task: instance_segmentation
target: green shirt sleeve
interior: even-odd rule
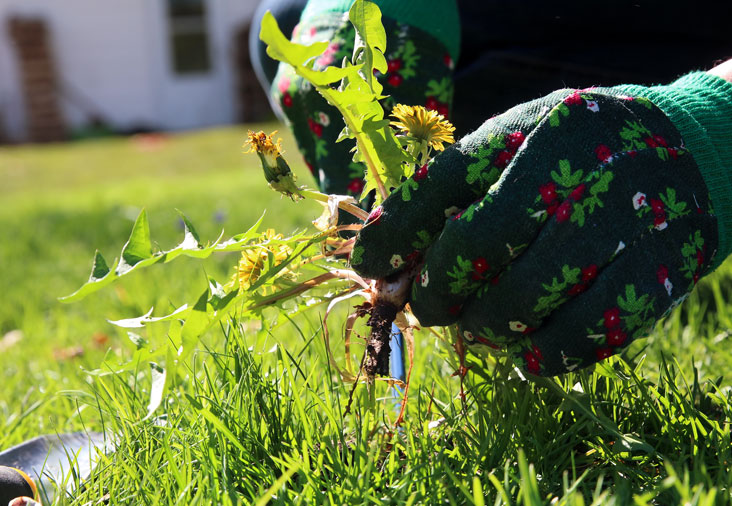
[[[704,72],[693,72],[682,77],[668,85],[647,87],[634,85],[615,86],[612,90],[626,95],[644,97],[652,101],[669,117],[681,134],[686,146],[694,157],[710,193],[719,227],[719,250],[716,256],[714,268],[722,263],[732,252],[732,83],[721,78]]]

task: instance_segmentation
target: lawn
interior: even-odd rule
[[[328,350],[337,362],[343,362],[343,340],[336,337],[330,351],[324,347],[320,306],[294,318],[274,311],[257,320],[231,319],[207,334],[176,372],[153,415],[148,416],[153,371],[169,370],[173,358],[164,325],[145,327],[134,338],[106,321],[142,315],[152,306],[159,315],[197,297],[210,275],[224,282],[231,275],[237,256],[229,253],[203,262],[185,258],[148,269],[73,305],[61,305],[56,298],[76,290],[87,278],[96,248],[109,260],[117,256],[141,207],[147,209],[153,239],[163,250],[176,244],[183,234],[175,208],[187,214],[204,240],[215,240],[223,227],[229,235],[246,230],[266,209],[263,225],[287,234],[307,226],[320,213],[317,204],[284,200],[266,187],[255,157],[241,155],[244,128],[229,128],[167,136],[96,140],[55,146],[0,148],[0,231],[0,291],[0,364],[4,372],[0,402],[0,450],[39,434],[89,429],[115,434],[115,451],[102,458],[93,476],[72,495],[60,495],[55,504],[139,504],[439,503],[460,504],[731,504],[732,349],[729,345],[732,315],[732,264],[702,281],[696,292],[647,339],[633,344],[623,355],[594,370],[550,380],[526,380],[501,359],[471,356],[463,400],[455,355],[448,342],[424,330],[418,334],[406,423],[395,430],[393,401],[388,385],[378,384],[375,399],[358,387],[351,414],[344,414],[351,388],[329,367]],[[291,162],[300,161],[291,138],[285,134],[284,146]],[[302,182],[312,183],[302,163],[292,163]]]

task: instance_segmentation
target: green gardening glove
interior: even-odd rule
[[[383,94],[389,96],[382,102],[388,115],[395,104],[422,105],[448,117],[453,95],[452,71],[458,54],[459,28],[457,7],[454,1],[428,0],[421,2],[398,0],[378,0],[387,36],[386,58],[388,65],[388,72],[376,76],[384,87]],[[281,63],[271,89],[274,100],[280,105],[308,166],[323,192],[360,196],[363,187],[364,165],[352,161],[353,140],[335,143],[345,125],[337,110],[333,107],[288,65]],[[315,62],[316,69],[332,65],[340,65],[343,58],[352,56],[354,44],[354,29],[348,18],[348,11],[354,0],[312,0],[307,6],[293,34],[293,41],[304,44],[320,41],[330,41],[328,48]]]
[[[351,258],[352,266],[365,277],[385,278],[411,264],[423,263],[411,289],[411,309],[424,326],[456,324],[467,343],[505,349],[524,370],[537,375],[553,375],[582,368],[617,353],[635,339],[647,334],[656,322],[684,300],[700,278],[730,254],[726,224],[731,222],[729,171],[732,167],[732,83],[698,72],[664,88],[619,87],[607,89],[560,90],[538,100],[522,104],[490,120],[421,169],[374,211],[359,234]]]

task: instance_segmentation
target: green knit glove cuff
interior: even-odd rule
[[[402,0],[373,0],[379,7],[384,17],[390,18],[401,23],[418,28],[433,36],[444,45],[453,61],[457,61],[460,51],[460,23],[456,0],[422,0],[418,1]],[[305,8],[301,17],[301,21],[310,19],[329,12],[344,13],[348,11],[355,0],[310,0]]]
[[[718,219],[719,237],[719,249],[715,257],[713,268],[718,266],[732,253],[732,83],[721,78],[704,72],[695,72],[684,76],[669,85],[648,87],[633,85],[621,85],[612,89],[628,95],[648,98],[666,114],[680,132],[686,146],[694,157],[710,193],[715,212]]]

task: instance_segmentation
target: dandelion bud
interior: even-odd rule
[[[255,152],[259,157],[261,162],[265,177],[271,188],[295,200],[302,198],[300,194],[300,189],[295,182],[296,178],[289,166],[282,156],[280,138],[275,144],[271,138],[276,132],[268,135],[261,131],[256,133],[249,130],[247,142],[249,149],[247,152]]]

